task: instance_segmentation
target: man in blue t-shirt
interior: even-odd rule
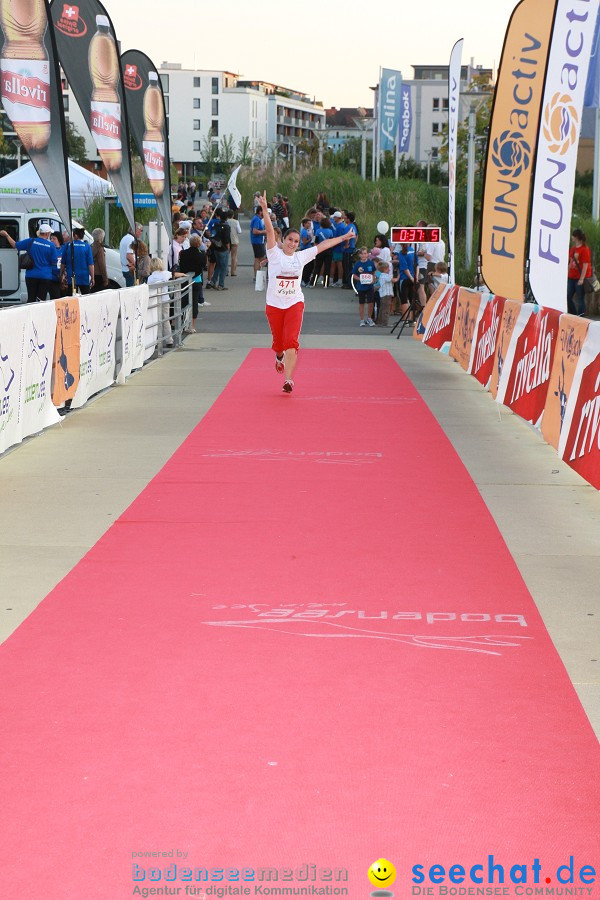
[[[343,289],[351,289],[352,261],[355,252],[358,230],[355,224],[355,213],[346,210],[344,221],[346,228],[346,233],[350,235],[348,245],[344,244],[342,246],[343,253],[342,260],[343,273],[342,282]]]
[[[72,283],[73,264],[72,259],[73,254],[75,259],[74,269],[75,273],[75,283],[77,291],[81,294],[88,294],[94,285],[94,267],[92,251],[90,245],[84,241],[85,232],[83,228],[73,228],[72,254],[70,246],[66,246],[63,250],[61,268],[66,271],[67,283],[70,287]]]
[[[255,276],[261,265],[261,261],[264,259],[266,254],[265,241],[266,230],[264,226],[263,211],[260,206],[257,210],[250,223],[250,240],[254,255],[254,274]]]

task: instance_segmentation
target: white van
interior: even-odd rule
[[[5,238],[0,237],[0,305],[12,305],[27,302],[27,292],[25,282],[25,271],[18,269],[18,251],[11,248]],[[36,236],[40,223],[49,223],[53,231],[64,231],[63,223],[50,213],[36,213],[0,211],[0,230],[5,230],[16,241]],[[121,268],[119,252],[113,249],[106,248],[106,260],[109,288],[125,287],[125,282]],[[86,230],[84,239],[91,245],[94,239]],[[81,227],[77,222],[73,221],[73,227]]]

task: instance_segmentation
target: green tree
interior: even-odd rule
[[[215,137],[212,127],[201,141],[200,153],[204,166],[203,166],[205,175],[208,181],[212,176],[218,156],[218,150],[215,145]]]
[[[235,159],[234,137],[231,133],[223,136],[220,141],[219,148],[219,156],[218,156],[220,164],[226,169],[231,167]]]
[[[71,122],[66,122],[66,140],[68,157],[75,162],[82,165],[87,161],[87,155],[85,139],[77,130]]]
[[[246,136],[238,142],[237,158],[236,163],[244,165],[250,165],[251,161],[250,144],[250,139]]]

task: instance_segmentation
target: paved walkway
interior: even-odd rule
[[[69,414],[61,423],[0,457],[3,493],[0,547],[0,640],[5,640],[137,496],[212,405],[251,347],[271,345],[264,313],[264,295],[254,292],[246,220],[237,278],[228,278],[228,292],[206,292],[212,306],[201,313],[198,333],[187,338],[184,347],[150,364],[123,385],[105,392],[81,410]],[[308,291],[302,345],[315,348],[387,349],[412,379],[460,455],[494,517],[522,573],[596,731],[600,735],[600,539],[600,495],[558,459],[555,452],[526,424],[496,403],[451,360],[414,342],[406,332],[399,341],[384,328],[359,329],[357,306],[350,292],[334,289]],[[424,478],[436,459],[406,459],[396,475],[400,479]],[[191,566],[202,567],[202,547],[186,547],[182,535],[175,559]],[[399,578],[403,567],[411,565],[410,545],[428,536],[407,534],[404,545],[397,548]],[[175,543],[155,565],[159,567],[173,565]]]

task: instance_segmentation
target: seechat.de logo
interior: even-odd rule
[[[577,110],[570,95],[557,92],[546,106],[543,115],[543,134],[548,143],[549,153],[563,155],[577,140],[579,118]]]
[[[531,156],[531,149],[521,133],[507,130],[494,140],[492,148],[492,160],[499,170],[499,174],[505,177],[518,178],[524,170],[529,167]]]

